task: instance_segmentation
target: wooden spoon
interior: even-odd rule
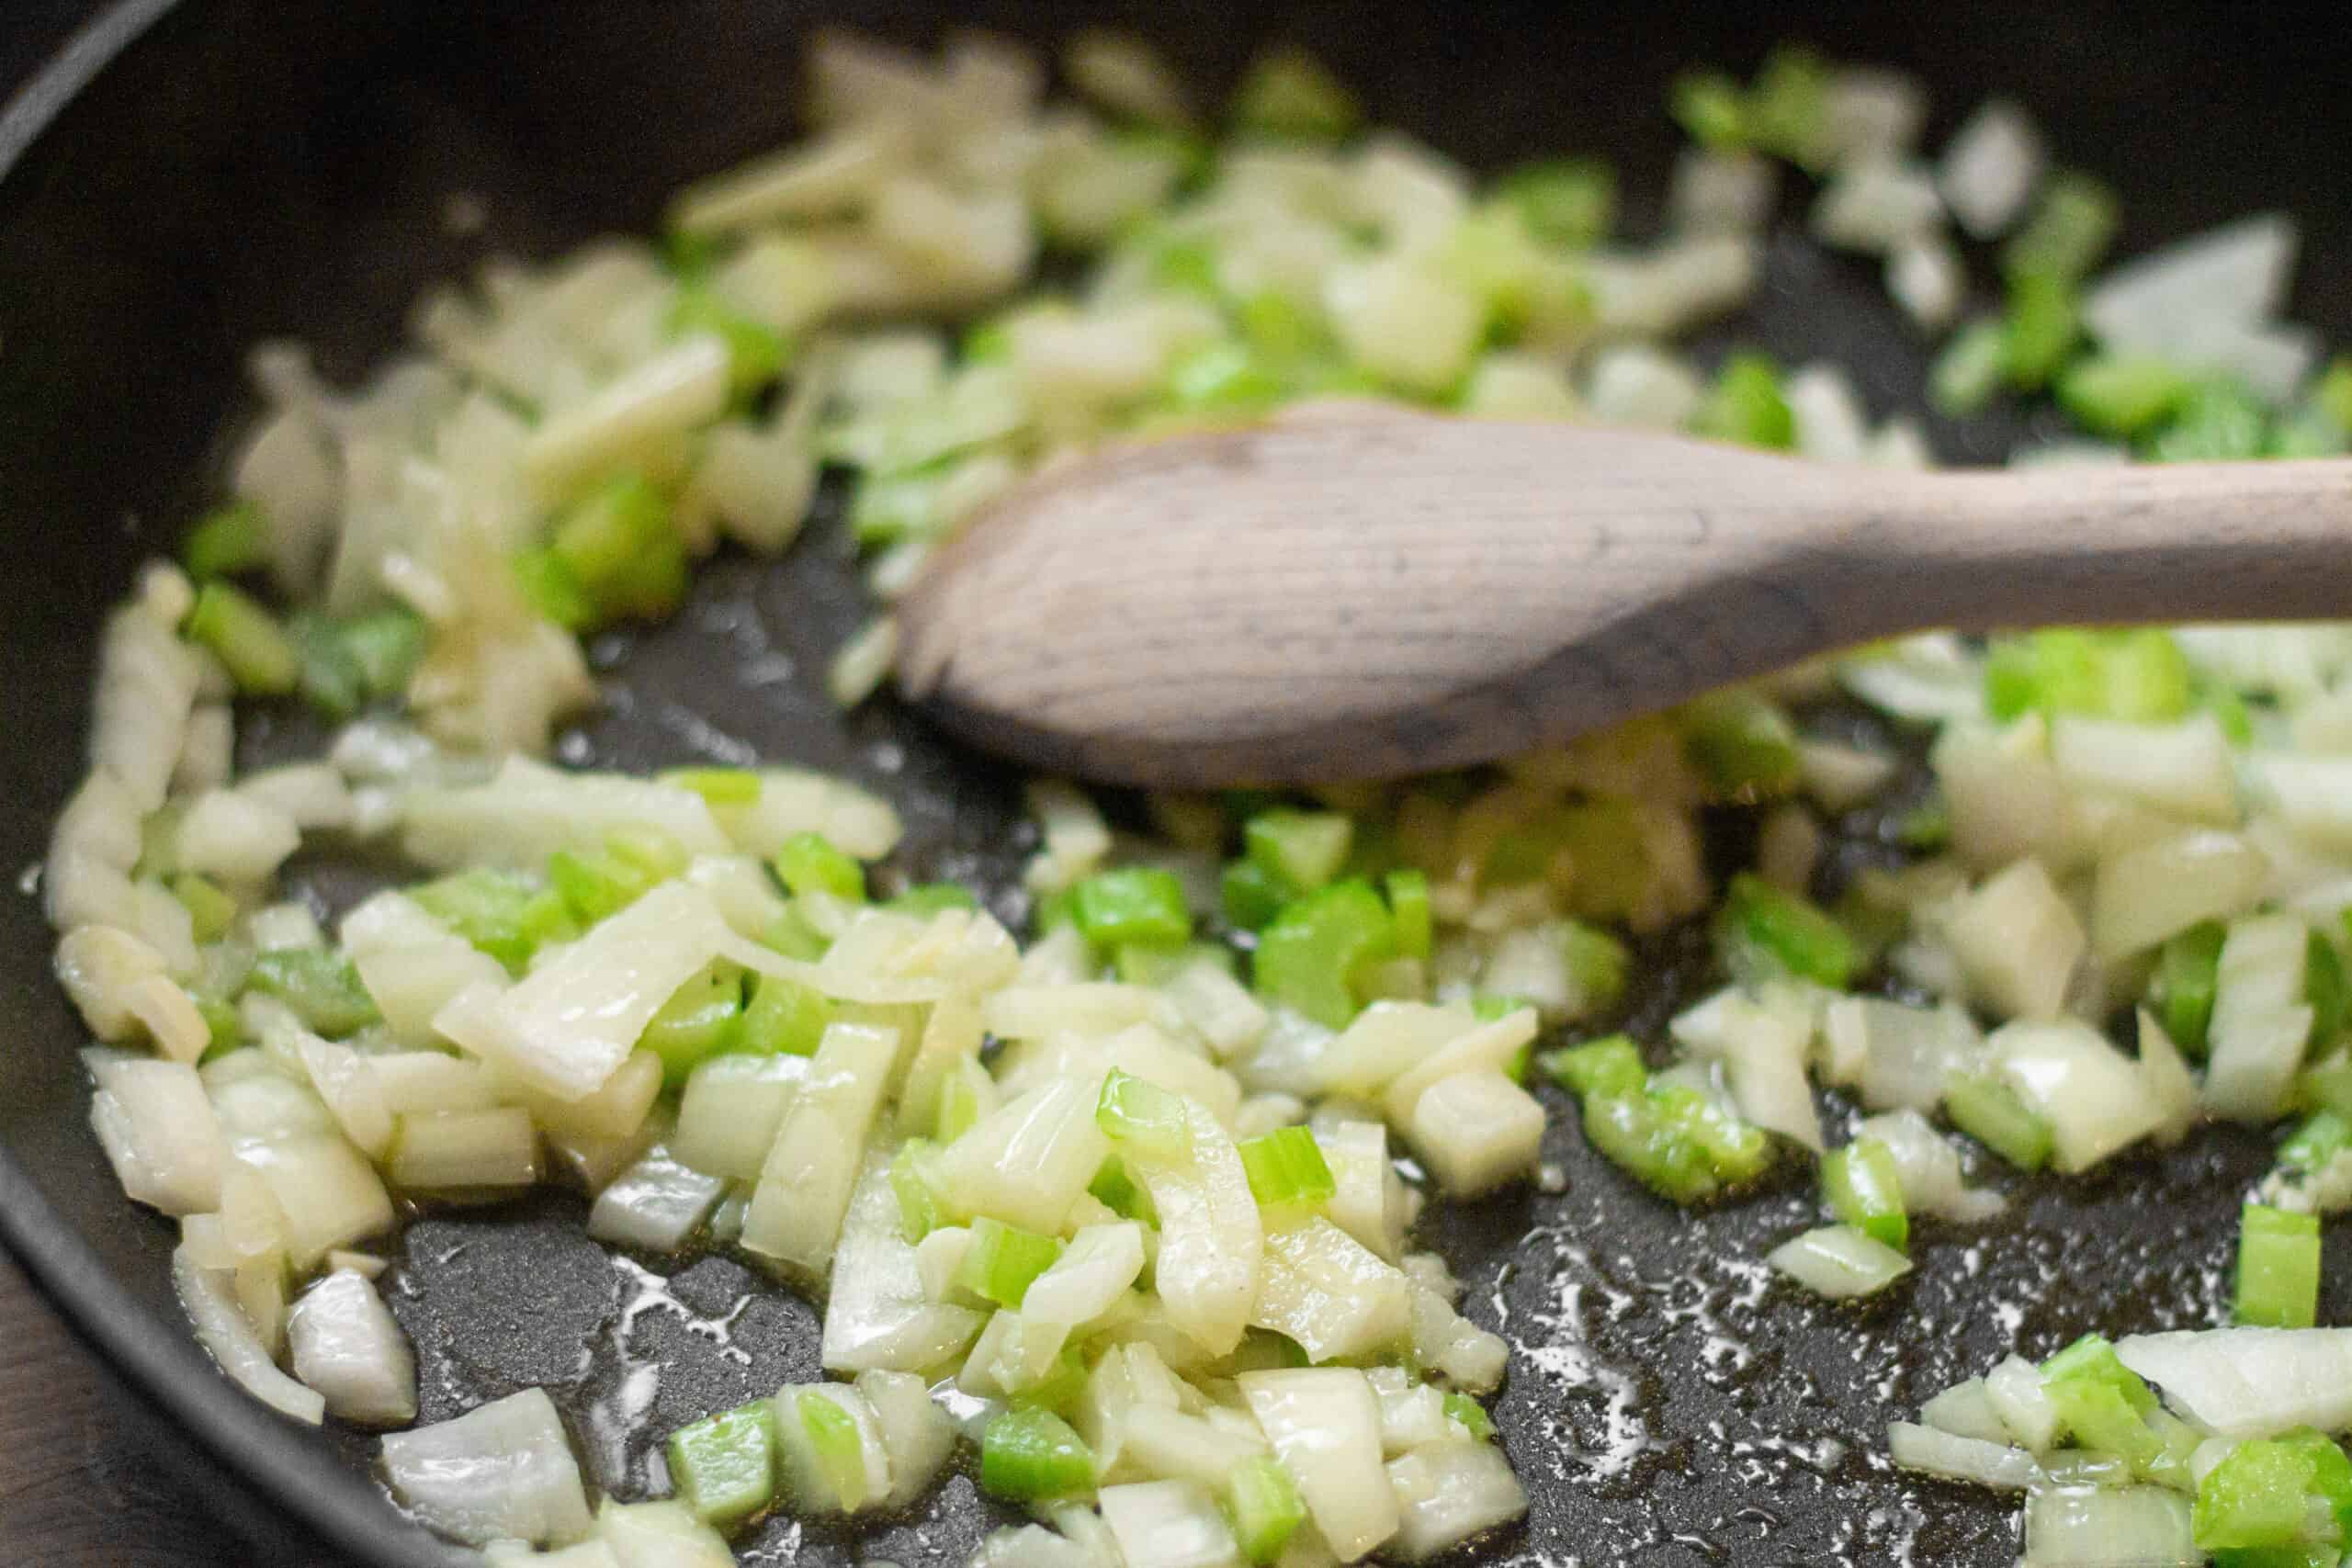
[[[1109,449],[1037,478],[989,508],[931,566],[901,605],[900,682],[949,728],[977,744],[1043,769],[1111,781],[1186,787],[1391,776],[1493,760],[1869,639],[1917,629],[2352,615],[2352,460],[1928,472],[1829,466],[1668,435],[1569,425],[1466,421],[1368,404],[1326,405],[1267,423]]]

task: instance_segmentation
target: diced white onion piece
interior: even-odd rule
[[[1605,347],[1593,358],[1584,399],[1595,416],[1606,423],[1679,431],[1702,403],[1705,390],[1697,374],[1686,364],[1645,344],[1631,344]]]
[[[836,705],[845,709],[855,707],[880,688],[897,657],[899,637],[896,617],[882,615],[869,620],[842,646],[828,667],[827,689]]]
[[[2295,1071],[2300,1066],[2312,1027],[2312,1010],[2303,999],[2309,930],[2298,917],[2284,914],[2248,917],[2231,923],[2220,956],[2210,1032],[2211,1047],[2205,1084],[2205,1102],[2217,1116],[2251,1122],[2268,1122],[2283,1111]]]
[[[2077,788],[2121,795],[2176,817],[2226,827],[2239,819],[2234,772],[2227,742],[2212,715],[2203,714],[2172,724],[2147,724],[2063,715],[2051,724],[2051,755],[2062,777]]]
[[[182,749],[185,726],[198,693],[203,668],[196,649],[179,639],[175,630],[192,598],[185,577],[168,567],[169,577],[150,577],[150,582],[164,584],[168,604],[132,603],[109,616],[101,642],[98,680],[93,704],[90,758],[94,772],[111,774],[143,813],[162,805]]]
[[[313,1285],[293,1304],[287,1326],[294,1375],[324,1397],[326,1410],[341,1419],[363,1425],[400,1426],[413,1420],[417,1412],[415,1364],[409,1342],[371,1281],[357,1272],[337,1269]]]
[[[1760,228],[1770,214],[1777,188],[1776,167],[1769,159],[1746,152],[1720,152],[1692,145],[1678,155],[1668,200],[1673,227],[1688,233],[1751,232]]]
[[[1315,1136],[1334,1176],[1335,1193],[1325,1204],[1324,1215],[1377,1256],[1393,1263],[1400,1258],[1405,1228],[1405,1190],[1388,1154],[1386,1129],[1378,1122],[1358,1120],[1341,1120],[1324,1126]]]
[[[257,952],[292,951],[323,945],[323,934],[315,915],[305,904],[290,901],[265,907],[247,915],[245,923],[248,935]]]
[[[1147,1256],[1142,1226],[1132,1222],[1087,1225],[1078,1230],[1057,1259],[1030,1284],[1020,1303],[1025,1349],[1050,1361],[1072,1332],[1109,1314],[1123,1300],[1142,1271]],[[1403,1327],[1401,1309],[1397,1327]]]
[[[1383,1108],[1393,1125],[1412,1126],[1418,1103],[1424,1094],[1443,1079],[1464,1074],[1498,1072],[1534,1038],[1540,1024],[1535,1009],[1521,1006],[1490,1022],[1479,1023],[1457,1033],[1390,1080],[1382,1096]]]
[[[374,1058],[346,1046],[334,1044],[298,1026],[287,1026],[264,1037],[273,1049],[282,1042],[295,1052],[312,1087],[334,1118],[345,1136],[371,1161],[382,1158],[393,1136],[393,1115],[376,1076]]]
[[[2025,1551],[2019,1568],[2195,1568],[2208,1560],[2193,1538],[2189,1498],[2165,1488],[2142,1485],[2111,1488],[2074,1486],[2039,1488],[2030,1494],[2026,1506]]]
[[[2217,324],[2250,326],[2273,319],[2284,304],[2295,261],[2299,237],[2294,220],[2282,213],[2248,216],[2170,244],[2116,268],[2089,287],[2081,303],[2085,323],[2109,350],[2176,357]]]
[[[1982,1037],[1963,1010],[1952,1005],[1929,1010],[1871,997],[1839,997],[1824,1010],[1823,1033],[1834,1062],[1854,1061],[1860,1064],[1849,1080],[1858,1082],[1865,1104],[1875,1110],[1932,1111],[1941,1102],[1945,1079],[1952,1070],[1972,1065],[1981,1053]],[[1841,1081],[1841,1075],[1831,1073],[1831,1081]]]
[[[1417,1280],[1411,1292],[1413,1348],[1419,1359],[1454,1387],[1476,1394],[1490,1393],[1500,1385],[1508,1361],[1509,1347],[1499,1337],[1479,1327],[1457,1314],[1446,1297]],[[1406,1258],[1408,1272],[1416,1259]]]
[[[2258,898],[2270,871],[2269,859],[2240,835],[2199,829],[2157,839],[2102,858],[2094,885],[2090,921],[2092,951],[2099,960],[2109,963],[2146,950],[2206,919],[2225,919],[2245,912]]]
[[[1403,1368],[1377,1367],[1365,1371],[1380,1406],[1383,1451],[1392,1457],[1418,1448],[1463,1440],[1466,1433],[1446,1415],[1442,1394],[1436,1386],[1411,1379]]]
[[[1094,1122],[1100,1079],[1057,1078],[1019,1095],[982,1119],[942,1152],[939,1168],[942,1189],[957,1209],[1044,1234],[1058,1234],[1072,1204],[1092,1179],[1111,1146]]]
[[[690,854],[725,852],[730,846],[701,795],[681,786],[615,774],[565,773],[521,757],[509,757],[489,783],[412,790],[402,798],[401,847],[406,856],[427,868],[441,870],[483,865],[537,871],[556,851],[595,852],[616,831],[653,827],[667,834]],[[745,852],[763,852],[746,844]]]
[[[1372,1354],[1408,1333],[1410,1322],[1409,1286],[1405,1276],[1327,1219],[1312,1216],[1295,1224],[1272,1225],[1266,1231],[1261,1278],[1250,1323],[1290,1337],[1315,1364]]]
[[[1826,462],[1853,462],[1861,459],[1868,435],[1867,419],[1851,380],[1841,368],[1822,361],[1804,366],[1789,378],[1783,394],[1794,420],[1799,451],[1805,457]]]
[[[1830,78],[1823,107],[1821,138],[1834,163],[1892,159],[1910,152],[1927,116],[1927,93],[1917,79],[1904,72],[1873,66],[1847,66],[1837,69]]]
[[[898,1201],[889,1179],[890,1155],[878,1149],[868,1155],[841,1227],[820,1337],[820,1359],[827,1371],[843,1375],[878,1371],[916,1371],[933,1369],[961,1355],[982,1328],[984,1314],[964,1306],[942,1303],[926,1294],[915,1248],[903,1237]]]
[[[2165,1115],[2133,1062],[2088,1025],[2070,1019],[2047,1022],[2014,1022],[1995,1032],[1986,1044],[2007,1083],[2052,1127],[2055,1166],[2064,1172],[2082,1171],[2160,1128]]]
[[[1988,879],[1962,900],[1948,919],[1944,931],[1973,996],[2004,1018],[2049,1019],[2061,1012],[2075,967],[2088,945],[2080,923],[2040,860],[2022,860]]]
[[[1546,1120],[1541,1104],[1500,1071],[1484,1069],[1455,1073],[1440,1079],[1417,1097],[1406,1132],[1412,1147],[1446,1195],[1464,1198],[1476,1196],[1533,1174]]]
[[[537,491],[548,497],[558,497],[585,476],[639,457],[649,446],[714,420],[724,411],[728,390],[729,355],[725,344],[716,336],[697,334],[636,367],[577,403],[553,411],[532,434],[524,448],[524,468]]]
[[[1807,795],[1826,812],[1841,813],[1869,800],[1890,782],[1897,769],[1895,759],[1883,753],[1826,740],[1809,739],[1799,741],[1798,751],[1803,785]]]
[[[882,1503],[886,1508],[908,1507],[924,1496],[952,1458],[957,1433],[954,1425],[932,1399],[923,1379],[908,1371],[869,1370],[857,1374],[854,1386],[874,1414],[876,1428],[889,1460],[890,1487]]]
[[[2335,1434],[2352,1427],[2352,1329],[2233,1327],[2127,1337],[2117,1342],[2117,1354],[2126,1366],[2159,1388],[2175,1409],[2201,1427],[2232,1438],[2267,1438],[2303,1426]]]
[[[761,1055],[728,1054],[711,1057],[695,1067],[683,1094],[669,1150],[681,1163],[716,1177],[749,1182],[757,1179],[791,1100],[808,1073],[810,1058],[788,1054]]]
[[[1187,1025],[1208,1044],[1220,1060],[1230,1058],[1253,1047],[1262,1039],[1271,1018],[1267,1010],[1238,980],[1217,964],[1204,959],[1186,964],[1160,987]]]
[[[2063,1422],[2059,1412],[2044,1388],[2039,1366],[2012,1353],[1997,1365],[1984,1379],[1985,1399],[1999,1416],[2010,1440],[2036,1454],[2045,1451],[2056,1442]]]
[[[2043,154],[2040,138],[2027,114],[2008,99],[1986,99],[1954,135],[1937,168],[1938,187],[1953,216],[1973,239],[1987,240],[2005,232],[2023,210],[2041,171]]]
[[[708,893],[731,930],[753,942],[763,939],[787,912],[790,905],[777,894],[771,875],[758,860],[747,855],[698,855],[687,867],[686,881]]]
[[[1586,258],[1586,279],[1591,290],[1600,330],[1608,336],[1668,338],[1741,304],[1754,289],[1758,269],[1758,246],[1749,235],[1716,234],[1676,240],[1642,255],[1596,254]]]
[[[1977,1223],[2001,1212],[2006,1205],[1998,1194],[1965,1186],[1958,1149],[1914,1109],[1865,1119],[1856,1129],[1856,1137],[1875,1137],[1889,1149],[1897,1170],[1905,1208],[1913,1213],[1934,1214],[1961,1224]]]
[[[1453,1443],[1419,1450],[1389,1461],[1385,1470],[1399,1509],[1399,1529],[1386,1554],[1407,1562],[1421,1561],[1525,1515],[1528,1505],[1526,1494],[1499,1449],[1482,1443]]]
[[[385,1053],[369,1056],[369,1066],[388,1109],[396,1116],[413,1113],[489,1109],[500,1102],[499,1087],[481,1064],[438,1051]]]
[[[667,1500],[625,1505],[607,1497],[598,1510],[595,1526],[598,1539],[612,1551],[619,1568],[733,1568],[735,1561],[723,1538],[682,1503]]]
[[[110,925],[83,925],[67,931],[55,948],[54,973],[96,1040],[112,1044],[130,1037],[138,1022],[130,1009],[133,987],[146,978],[165,973],[165,960],[153,947],[132,933]]]
[[[1774,1269],[1819,1295],[1833,1301],[1871,1296],[1910,1272],[1913,1265],[1905,1256],[1853,1227],[1839,1225],[1810,1230],[1771,1250],[1766,1260]]]
[[[741,1245],[788,1269],[817,1280],[826,1276],[879,1102],[899,1056],[900,1035],[896,1028],[839,1021],[828,1025],[800,1090],[789,1105],[746,1214]]]
[[[644,1127],[662,1088],[665,1067],[659,1055],[641,1046],[631,1052],[596,1090],[573,1100],[552,1098],[526,1085],[510,1085],[503,1097],[528,1109],[535,1122],[553,1139],[574,1140],[584,1138],[616,1141],[630,1138]]]
[[[1297,1486],[1319,1534],[1341,1562],[1354,1562],[1396,1534],[1402,1522],[1399,1503],[1382,1460],[1378,1404],[1363,1373],[1350,1368],[1313,1369],[1244,1372],[1238,1380],[1251,1412]]]
[[[509,1105],[494,1109],[401,1116],[398,1120],[385,1169],[390,1179],[402,1189],[429,1190],[518,1188],[534,1185],[540,1176],[540,1135],[527,1111]]]
[[[1951,1435],[2007,1447],[2013,1439],[1991,1400],[1984,1378],[1972,1378],[1931,1398],[1920,1408],[1919,1424]]]
[[[196,798],[179,822],[175,847],[181,868],[240,886],[254,886],[267,880],[300,843],[300,830],[293,819],[273,807],[233,790],[212,790]]]
[[[1791,1138],[1818,1152],[1825,1146],[1804,1066],[1813,1032],[1810,1019],[1794,1019],[1784,1010],[1766,1006],[1735,989],[1727,988],[1672,1019],[1668,1028],[1678,1043],[1702,1057],[1724,1062],[1742,1116],[1758,1125]]]
[[[173,1270],[175,1290],[198,1338],[227,1375],[256,1398],[293,1418],[315,1426],[321,1422],[325,1406],[323,1396],[281,1372],[254,1332],[233,1293],[229,1271],[203,1268],[184,1246],[174,1253]]]
[[[502,1539],[555,1545],[576,1540],[588,1534],[592,1521],[577,1465],[555,1407],[544,1390],[534,1388],[479,1407],[460,1417],[384,1438],[382,1447],[385,1470],[393,1493],[424,1525],[478,1547]]]
[[[1264,1250],[1261,1216],[1234,1143],[1210,1112],[1191,1100],[1182,1100],[1190,1134],[1191,1151],[1178,1157],[1159,1157],[1123,1148],[1132,1175],[1148,1191],[1159,1218],[1159,1247],[1154,1264],[1156,1287],[1171,1324],[1206,1352],[1224,1355],[1238,1343],[1255,1299]]]
[[[345,916],[340,935],[367,990],[383,1016],[386,1029],[401,1044],[419,1050],[439,1043],[432,1021],[445,1004],[469,987],[503,987],[508,976],[497,962],[445,929],[405,896],[389,890],[373,896]]]
[[[2151,1095],[2165,1111],[2165,1123],[2154,1134],[2159,1143],[2168,1145],[2179,1142],[2195,1127],[2202,1113],[2199,1086],[2180,1051],[2148,1008],[2143,1006],[2136,1013],[2141,1072]]]
[[[353,820],[351,794],[340,772],[324,761],[284,765],[248,774],[236,784],[238,795],[277,812],[303,830],[345,830]]]
[[[874,1410],[852,1385],[837,1382],[797,1385],[787,1384],[773,1398],[779,1476],[785,1496],[796,1512],[814,1514],[854,1512],[879,1506],[890,1490],[888,1458]],[[854,1472],[839,1473],[817,1451],[801,1410],[801,1400],[828,1400],[850,1416],[857,1433],[859,1464]]]
[[[1835,173],[1813,209],[1809,224],[1814,234],[1829,245],[1885,254],[1940,224],[1943,206],[1925,169],[1890,160],[1872,160]]]
[[[1947,1479],[1972,1483],[1996,1491],[2024,1491],[2041,1478],[2041,1469],[2028,1451],[2004,1443],[1955,1434],[1928,1426],[1896,1421],[1889,1428],[1889,1452],[1895,1464],[1901,1469]]]
[[[2258,752],[2246,759],[2247,775],[2294,832],[2315,847],[2337,852],[2352,850],[2352,757],[2310,757]]]
[[[1451,387],[1469,366],[1483,328],[1484,308],[1472,294],[1453,285],[1437,268],[1415,258],[1391,254],[1373,260],[1346,264],[1332,274],[1326,287],[1326,307],[1341,344],[1351,361],[1387,381],[1412,390],[1433,394]]]
[[[693,1237],[724,1194],[726,1180],[693,1168],[672,1157],[664,1147],[655,1146],[599,1191],[587,1221],[588,1235],[595,1240],[652,1253],[675,1252]]]
[[[1126,1568],[1238,1568],[1242,1561],[1229,1527],[1213,1495],[1196,1481],[1159,1481],[1103,1487],[1098,1495],[1099,1506]]]
[[[1977,660],[1957,637],[1949,633],[1930,633],[1904,638],[1864,656],[1841,660],[1836,669],[1838,683],[1863,700],[1897,718],[1923,722],[1982,718],[1984,713],[1983,682]]]
[[[90,1111],[91,1124],[127,1196],[171,1215],[188,1215],[218,1209],[227,1156],[220,1125],[196,1069],[185,1063],[159,1061],[94,1050],[84,1055],[98,1086]]]
[[[1268,1452],[1266,1442],[1252,1425],[1245,1433],[1230,1431],[1204,1418],[1159,1405],[1139,1404],[1127,1413],[1123,1453],[1132,1463],[1155,1475],[1219,1489],[1237,1467]]]
[[[734,231],[784,220],[814,219],[853,210],[870,197],[883,177],[902,165],[914,148],[910,126],[894,118],[877,118],[833,131],[786,151],[740,166],[690,186],[678,197],[672,217],[682,230],[698,234]]]

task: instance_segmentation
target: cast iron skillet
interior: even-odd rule
[[[1251,45],[1278,34],[1309,43],[1363,89],[1374,114],[1481,165],[1535,151],[1595,150],[1621,160],[1640,229],[1673,149],[1657,106],[1670,72],[1690,62],[1748,67],[1777,37],[1914,69],[1936,86],[1936,133],[1996,88],[2028,101],[2061,149],[2124,189],[2129,248],[2266,205],[2297,211],[2308,239],[2301,315],[2352,339],[2352,178],[2337,115],[2352,14],[2287,6],[1781,4],[1753,18],[1723,5],[1652,3],[1632,19],[1555,6],[1136,4],[576,0],[547,5],[134,1],[101,12],[0,121],[0,630],[12,733],[0,762],[0,864],[30,867],[80,767],[98,615],[208,491],[254,338],[291,333],[317,344],[329,375],[350,378],[395,344],[407,300],[493,247],[544,257],[604,229],[646,230],[668,188],[792,133],[797,39],[829,18],[920,41],[953,19],[1049,39],[1078,20],[1109,17],[1150,33],[1206,85],[1226,82]],[[2241,1189],[2266,1157],[2257,1139],[2207,1134],[2161,1173],[2135,1161],[2090,1182],[2030,1190],[2011,1221],[1975,1236],[1928,1228],[1917,1279],[1860,1314],[1840,1314],[1768,1285],[1755,1258],[1812,1212],[1801,1183],[1724,1211],[1686,1217],[1644,1197],[1588,1153],[1564,1116],[1545,1150],[1570,1176],[1565,1196],[1511,1198],[1424,1222],[1470,1286],[1466,1310],[1519,1345],[1498,1416],[1534,1509],[1484,1555],[1554,1563],[2009,1563],[2016,1551],[2007,1506],[1892,1476],[1878,1457],[1884,1421],[2012,1346],[2040,1356],[2075,1335],[2213,1322]],[[230,1388],[191,1344],[165,1280],[171,1227],[123,1201],[85,1126],[79,1027],[47,975],[50,939],[33,897],[0,899],[0,1234],[166,1427],[271,1562],[451,1562],[454,1555],[399,1519],[366,1476],[363,1440],[295,1430]],[[656,1432],[815,1371],[813,1314],[720,1258],[672,1266],[667,1305],[580,1235],[577,1201],[548,1199],[424,1221],[406,1233],[394,1307],[418,1343],[428,1420],[533,1382],[555,1386],[597,1477],[640,1477]],[[910,818],[909,869],[1004,888],[1023,846],[1006,777],[886,707],[842,720],[816,690],[823,654],[859,615],[839,535],[823,528],[780,568],[722,562],[673,628],[599,653],[620,662],[616,700],[566,756],[641,766],[742,747],[856,774],[891,792]],[[1745,334],[1792,358],[1826,353],[1853,370],[1877,412],[1910,402],[1924,356],[1864,267],[1781,238]],[[919,1517],[855,1539],[772,1523],[747,1561],[958,1562],[990,1517],[961,1478]],[[0,58],[19,67],[83,6],[25,0]],[[1933,432],[1946,459],[1990,459],[2027,427],[2002,418]],[[1693,943],[1663,942],[1641,1024],[1699,980]],[[615,1416],[622,1354],[663,1363],[658,1395],[632,1425]],[[2352,1312],[2352,1247],[2337,1233],[2325,1320]],[[462,237],[443,222],[451,192],[478,196],[489,226]]]

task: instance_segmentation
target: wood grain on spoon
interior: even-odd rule
[[[1107,449],[1035,479],[986,510],[933,565],[901,606],[901,682],[950,728],[978,745],[1039,767],[1108,781],[1186,786],[1360,779],[1488,761],[1872,637],[1925,628],[2337,616],[2352,612],[2352,460],[1926,472],[1827,466],[1673,436],[1579,426],[1462,420],[1351,403],[1259,424]]]

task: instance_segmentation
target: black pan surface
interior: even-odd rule
[[[1674,150],[1660,96],[1675,68],[1702,62],[1747,69],[1778,39],[1918,71],[1936,89],[1935,138],[1993,89],[2025,100],[2064,155],[2114,179],[2126,196],[2127,251],[2263,206],[2296,211],[2308,242],[2300,313],[2344,341],[2352,334],[2352,183],[2339,105],[2352,19],[2341,7],[2000,4],[1926,8],[1838,3],[1613,6],[983,3],[600,0],[458,6],[140,1],[102,14],[0,126],[0,626],[12,737],[0,757],[0,863],[29,868],[79,771],[97,617],[208,493],[254,338],[299,335],[343,378],[392,347],[415,290],[496,249],[546,257],[601,230],[649,228],[669,187],[792,133],[797,40],[814,21],[841,20],[919,42],[953,19],[1043,39],[1105,17],[1148,32],[1204,83],[1225,82],[1259,40],[1286,35],[1314,47],[1363,90],[1374,114],[1481,166],[1537,151],[1598,151],[1620,161],[1640,232]],[[2239,1193],[2267,1161],[2259,1139],[2220,1133],[2082,1183],[2023,1187],[2011,1218],[1973,1235],[1929,1230],[1915,1279],[1858,1314],[1834,1311],[1767,1282],[1759,1255],[1814,1212],[1805,1182],[1695,1217],[1647,1199],[1586,1149],[1564,1110],[1545,1149],[1568,1173],[1568,1190],[1430,1214],[1422,1229],[1468,1283],[1465,1310],[1518,1347],[1498,1416],[1534,1509],[1478,1558],[1558,1565],[2009,1564],[2018,1550],[2007,1506],[1893,1475],[1881,1456],[1884,1423],[2013,1347],[2037,1357],[2091,1327],[2114,1333],[2216,1321]],[[165,1278],[172,1227],[123,1201],[85,1125],[79,1026],[46,974],[50,938],[31,896],[0,899],[0,1234],[268,1537],[260,1561],[433,1563],[455,1558],[397,1519],[367,1476],[364,1440],[298,1432],[232,1391],[188,1340]],[[548,1195],[519,1207],[432,1217],[406,1232],[392,1301],[419,1349],[426,1419],[540,1382],[565,1406],[593,1479],[633,1492],[660,1431],[815,1371],[812,1310],[727,1258],[612,1260],[582,1235],[577,1201]],[[597,650],[615,671],[614,702],[567,745],[566,759],[641,767],[744,749],[850,773],[891,794],[909,818],[908,872],[973,879],[1010,902],[1023,842],[1008,776],[885,705],[843,720],[820,694],[823,657],[861,614],[839,531],[822,526],[779,567],[722,560],[673,626]],[[1787,226],[1753,312],[1719,335],[1848,366],[1877,414],[1911,405],[1926,356],[1864,266],[1808,247]],[[916,1517],[856,1537],[772,1522],[742,1553],[750,1563],[957,1563],[993,1517],[960,1478]],[[1694,942],[1665,941],[1634,1024],[1653,1028],[1702,976]],[[1929,428],[1946,460],[1990,460],[2032,430],[2016,414]],[[0,66],[85,7],[26,0]],[[2325,1321],[2352,1316],[2352,1236],[2331,1237]],[[441,215],[452,192],[479,197],[487,230],[458,236]],[[644,1409],[626,1395],[630,1369],[662,1368]],[[331,898],[350,883],[318,866],[313,886]]]

